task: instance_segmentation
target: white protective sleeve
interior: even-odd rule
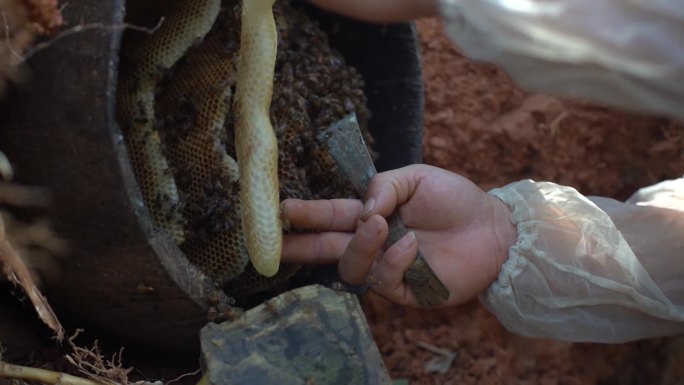
[[[684,179],[678,179],[641,190],[626,203],[599,197],[586,198],[573,189],[547,182],[520,181],[489,192],[512,208],[512,221],[518,228],[518,241],[511,249],[498,278],[479,298],[509,331],[531,337],[612,343],[684,333]]]
[[[682,119],[684,113],[684,0],[438,0],[446,23],[446,30],[462,52],[470,58],[500,65],[521,86],[530,91],[579,97],[627,109],[663,114]]]

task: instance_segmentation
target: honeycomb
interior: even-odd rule
[[[178,189],[179,204],[171,209],[181,212],[184,234],[178,244],[187,259],[197,266],[209,277],[224,288],[228,295],[236,298],[261,292],[282,284],[298,271],[299,267],[282,265],[278,274],[270,279],[259,275],[250,264],[243,237],[240,218],[239,185],[233,140],[233,121],[232,108],[237,72],[241,10],[239,1],[224,1],[221,12],[212,29],[202,41],[191,48],[178,63],[171,68],[158,84],[155,101],[155,127],[161,140],[162,150]],[[337,169],[333,159],[316,139],[316,134],[349,113],[356,112],[368,144],[373,142],[365,127],[368,114],[361,76],[353,68],[346,65],[341,55],[330,47],[324,32],[300,10],[293,7],[286,1],[277,1],[274,10],[278,36],[278,46],[274,89],[270,113],[279,146],[280,199],[291,198],[313,199],[355,197],[354,190]],[[132,152],[131,160],[147,206],[159,207],[158,197],[151,194],[157,188],[147,188],[145,157]],[[158,209],[150,210],[156,225],[163,230],[170,213]],[[127,141],[127,123],[131,121],[124,115],[119,118]]]

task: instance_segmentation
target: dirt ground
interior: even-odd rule
[[[574,186],[584,193],[625,199],[640,186],[684,174],[684,127],[667,119],[625,113],[579,101],[522,92],[495,66],[472,62],[462,56],[443,34],[440,22],[433,20],[425,20],[418,23],[422,44],[426,93],[424,155],[426,163],[446,168],[466,176],[487,190],[523,178],[547,180]],[[542,340],[532,340],[509,333],[476,301],[457,308],[429,311],[398,307],[372,295],[364,299],[364,307],[387,366],[397,383],[424,384],[568,384],[684,384],[684,342],[663,339],[619,345],[573,344]],[[424,346],[431,346],[456,354],[446,373],[434,373],[439,356]],[[160,378],[163,374],[142,370],[151,378]]]
[[[526,93],[515,86],[506,75],[495,66],[473,62],[463,57],[444,35],[439,20],[425,20],[418,23],[423,52],[426,95],[424,162],[465,175],[486,190],[524,178],[551,181],[576,187],[581,193],[626,199],[639,187],[684,174],[684,127],[667,119],[626,113],[580,101]],[[684,355],[677,353],[675,342],[666,339],[618,345],[576,344],[523,338],[509,333],[477,301],[462,307],[427,312],[396,307],[372,295],[365,301],[365,308],[384,358],[393,378],[407,380],[412,384],[671,384],[684,382],[678,363],[684,363]],[[429,373],[430,362],[440,356],[419,346],[421,342],[455,353],[456,357],[447,373]]]

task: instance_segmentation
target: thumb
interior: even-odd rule
[[[430,166],[422,165],[412,165],[406,167],[377,174],[370,182],[363,209],[360,218],[362,221],[366,221],[371,215],[378,214],[387,217],[393,213],[397,207],[408,201],[414,194],[426,170]]]

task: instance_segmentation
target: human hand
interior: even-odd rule
[[[419,245],[427,262],[450,292],[450,297],[442,305],[454,305],[467,302],[485,290],[497,277],[510,248],[517,240],[517,232],[510,220],[511,211],[503,202],[487,194],[467,179],[451,172],[427,165],[415,165],[378,174],[371,181],[365,203],[359,200],[343,199],[308,201],[292,199],[284,200],[282,206],[284,219],[295,227],[320,231],[316,233],[296,234],[285,236],[282,258],[285,262],[310,264],[339,262],[338,267],[340,277],[349,284],[364,284],[371,276],[371,289],[392,302],[404,305],[418,306],[416,299],[403,279],[404,272],[414,260]],[[388,224],[384,219],[397,209],[409,233],[386,250],[383,245],[388,233]]]
[[[323,9],[350,17],[366,21],[377,22],[392,22],[407,21],[425,17],[436,16],[438,12],[437,0],[307,0],[311,3]]]

